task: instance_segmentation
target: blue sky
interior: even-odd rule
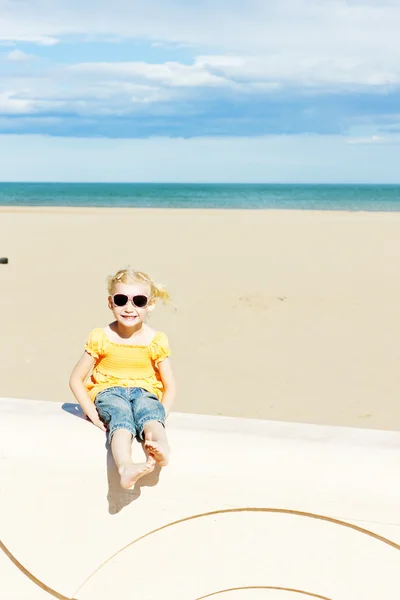
[[[211,1],[155,0],[150,3],[122,0],[89,2],[74,0],[0,0],[0,180],[62,180],[157,181],[331,181],[400,182],[400,0],[215,0]],[[206,147],[214,161],[208,161],[201,154]],[[84,154],[86,169],[81,168]]]

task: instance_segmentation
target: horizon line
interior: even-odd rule
[[[334,185],[351,186],[355,185],[364,186],[400,186],[400,180],[391,182],[389,181],[365,182],[355,181],[328,181],[324,182],[318,181],[296,182],[274,181],[86,181],[72,180],[68,181],[62,180],[57,181],[47,180],[0,180],[0,185],[5,184],[45,184],[80,185],[84,184],[89,185],[283,185],[296,185],[300,186],[315,185]]]

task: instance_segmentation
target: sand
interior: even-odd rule
[[[1,303],[0,396],[73,403],[74,399],[68,387],[69,374],[83,350],[84,341],[92,328],[107,324],[112,316],[107,307],[106,276],[127,264],[148,272],[156,279],[166,284],[175,302],[176,310],[160,305],[152,315],[149,324],[168,333],[180,390],[175,411],[393,430],[400,430],[400,277],[400,214],[301,211],[185,210],[140,209],[0,209],[0,257],[9,257],[9,264],[0,264]]]

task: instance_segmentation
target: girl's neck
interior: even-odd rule
[[[117,334],[120,338],[124,339],[128,339],[135,335],[143,332],[144,328],[144,323],[135,324],[131,327],[127,327],[123,325],[117,321],[116,321],[110,325],[110,329]]]

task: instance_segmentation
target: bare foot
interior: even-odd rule
[[[137,481],[142,477],[150,473],[154,470],[155,464],[154,458],[151,455],[145,463],[134,463],[127,465],[119,467],[120,481],[121,487],[125,489],[132,489]]]
[[[152,438],[152,433],[147,433],[145,436],[145,449],[155,460],[160,466],[166,466],[169,461],[169,447],[166,442],[154,441]]]

